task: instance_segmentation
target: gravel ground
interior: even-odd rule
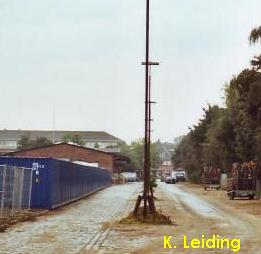
[[[224,192],[211,191],[206,192],[198,186],[186,184],[169,185],[161,182],[156,191],[156,206],[173,219],[177,225],[153,225],[135,224],[129,225],[119,224],[118,220],[126,215],[133,209],[138,192],[142,189],[141,184],[135,183],[110,187],[76,203],[49,213],[38,218],[36,222],[29,222],[17,224],[0,235],[0,254],[7,254],[68,254],[105,254],[134,254],[182,253],[186,254],[199,253],[236,253],[228,249],[218,250],[209,250],[205,249],[195,250],[182,248],[184,234],[190,239],[203,235],[210,236],[217,234],[223,237],[234,238],[240,238],[242,242],[241,249],[238,253],[249,254],[261,254],[261,221],[260,217],[261,205],[260,201],[229,201]],[[177,249],[163,249],[163,235],[173,235]]]
[[[9,229],[4,233],[0,234],[0,254],[57,254],[61,253],[66,254],[78,253],[89,246],[93,247],[97,242],[102,243],[101,238],[106,237],[107,232],[104,228],[104,223],[116,219],[127,214],[133,204],[130,199],[135,197],[140,189],[140,184],[128,184],[115,186],[105,189],[87,198],[55,211],[51,212],[44,216],[38,218],[36,222],[27,222],[19,224]]]

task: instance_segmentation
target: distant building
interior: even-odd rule
[[[105,132],[99,131],[50,131],[28,130],[9,130],[3,129],[5,130],[0,130],[0,154],[3,154],[7,152],[11,152],[17,150],[18,147],[18,143],[22,136],[29,136],[32,141],[39,137],[44,137],[48,139],[54,143],[63,142],[63,138],[68,135],[70,136],[77,135],[81,137],[84,145],[86,147],[95,149],[107,152],[113,152],[120,153],[119,143],[122,142],[120,139]]]
[[[172,162],[170,161],[165,161],[160,165],[158,166],[158,170],[160,174],[164,176],[171,173],[172,172],[174,168]]]

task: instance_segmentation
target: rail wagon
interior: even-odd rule
[[[232,200],[237,197],[241,198],[245,198],[254,199],[254,198],[256,194],[256,179],[257,173],[256,164],[252,162],[248,162],[250,163],[242,163],[244,164],[235,163],[233,164],[230,176],[227,181],[227,193],[230,199]]]
[[[33,168],[32,176],[31,199],[30,208],[39,209],[53,209],[77,200],[97,191],[104,188],[111,186],[112,180],[111,172],[105,169],[81,165],[66,161],[49,158],[35,158],[13,157],[0,157],[0,165],[7,165],[28,168]]]

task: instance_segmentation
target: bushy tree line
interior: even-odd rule
[[[223,172],[227,172],[231,169],[231,164],[236,161],[240,162],[254,160],[261,160],[261,67],[261,55],[254,57],[249,68],[244,70],[238,75],[232,78],[225,88],[225,107],[221,108],[216,105],[213,106],[209,105],[204,110],[204,115],[197,125],[194,125],[178,145],[173,155],[173,161],[176,166],[181,166],[187,168],[191,181],[200,182],[202,171],[204,165],[212,165],[221,168]],[[261,41],[261,26],[250,33],[250,43],[256,43]]]
[[[137,171],[141,171],[143,170],[144,156],[144,139],[140,139],[135,141],[134,141],[129,145],[125,143],[124,142],[120,144],[121,152],[121,154],[125,155],[131,159],[131,165],[133,170]],[[151,143],[151,168],[156,168],[156,166],[162,163],[162,162],[159,155],[158,146],[158,142],[154,142],[156,143]]]
[[[82,136],[78,135],[79,134],[75,134],[73,135],[65,135],[63,138],[63,142],[67,142],[66,143],[70,142],[83,146],[84,144],[84,142]],[[95,147],[96,148],[100,148],[96,146],[98,145],[96,142]]]
[[[18,142],[18,149],[26,149],[39,147],[49,145],[53,144],[51,143],[53,142],[44,137],[37,137],[37,138],[33,140],[27,135],[22,135],[20,140]]]
[[[22,135],[20,140],[18,142],[18,149],[24,149],[35,148],[53,144],[53,142],[47,138],[45,137],[38,137],[35,139],[31,139],[30,135]],[[63,142],[72,142],[79,145],[84,145],[84,143],[81,136],[76,134],[74,135],[65,135],[63,138]]]

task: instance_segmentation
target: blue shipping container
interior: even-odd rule
[[[105,169],[98,168],[80,165],[65,161],[48,158],[6,157],[0,157],[0,165],[8,165],[29,168],[33,168],[31,199],[31,208],[49,209],[53,209],[63,205],[67,204],[83,197],[104,188],[111,186],[112,182],[112,173]]]

